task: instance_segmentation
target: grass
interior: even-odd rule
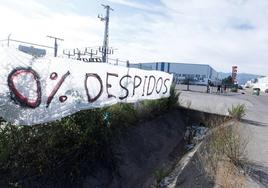
[[[245,177],[241,172],[240,174],[240,170],[237,166],[230,162],[226,161],[220,163],[220,168],[218,168],[217,175],[215,180],[216,184],[220,186],[220,187],[227,188],[233,187],[238,188],[244,188],[245,186]]]
[[[245,116],[246,112],[246,108],[244,104],[240,104],[236,106],[232,106],[229,110],[228,108],[229,116],[222,118],[217,118],[210,119],[205,122],[206,126],[210,128],[209,134],[205,139],[202,145],[197,154],[200,161],[204,169],[206,174],[213,180],[217,186],[229,188],[230,187],[244,187],[245,180],[245,176],[241,171],[241,164],[245,161],[247,157],[246,148],[248,144],[249,140],[246,131],[242,126],[239,121]]]
[[[169,171],[164,169],[165,168],[158,168],[160,169],[156,169],[153,174],[153,175],[155,179],[157,184],[159,184],[169,173]]]
[[[199,156],[207,174],[213,179],[215,180],[215,182],[223,187],[243,187],[243,174],[241,174],[238,167],[241,162],[245,160],[247,156],[246,149],[249,139],[245,134],[245,133],[238,121],[234,121],[229,125],[222,125],[212,130],[210,134],[205,141],[202,147],[203,147],[199,152]]]
[[[113,138],[117,137],[120,132],[121,128],[135,125],[140,118],[144,118],[149,119],[173,108],[177,105],[179,94],[177,94],[173,85],[169,98],[155,100],[153,101],[144,101],[140,104],[140,108],[146,113],[140,114],[138,109],[135,108],[133,104],[117,104],[106,108],[81,111],[73,115],[54,122],[30,127],[28,126],[14,126],[0,119],[0,174],[3,175],[0,181],[10,185],[16,185],[21,186],[25,180],[31,181],[32,178],[37,177],[46,176],[50,178],[60,179],[65,182],[73,182],[83,176],[83,164],[86,162],[94,163],[96,161],[101,161],[101,163],[116,171],[117,165],[116,163],[118,155],[112,148],[112,142]]]
[[[246,113],[246,108],[244,104],[239,104],[236,106],[232,106],[232,108],[228,109],[229,116],[230,116],[235,119],[237,120],[241,120],[244,115],[245,117]]]
[[[144,119],[149,119],[155,116],[161,115],[164,112],[171,110],[179,105],[179,97],[180,93],[175,91],[175,84],[172,84],[170,91],[170,97],[156,100],[145,100],[140,102],[137,112],[139,114],[137,114],[139,118]]]
[[[7,181],[13,182],[22,181],[24,176],[28,177],[50,173],[52,174],[63,165],[68,166],[69,170],[65,175],[67,179],[72,180],[75,176],[79,177],[79,173],[74,173],[76,169],[77,165],[75,165],[76,160],[88,158],[94,159],[101,158],[105,155],[105,151],[100,151],[108,144],[106,139],[110,133],[110,129],[105,127],[103,122],[99,120],[99,124],[94,124],[95,118],[90,118],[82,120],[85,114],[95,116],[100,112],[94,111],[87,111],[87,113],[84,112],[46,125],[41,125],[33,127],[26,127],[9,125],[2,127],[0,139],[0,172],[8,172]],[[85,122],[91,123],[87,126]]]

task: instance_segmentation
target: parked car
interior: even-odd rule
[[[239,84],[238,89],[243,90],[244,88],[240,85]]]

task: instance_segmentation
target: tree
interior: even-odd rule
[[[227,85],[232,85],[233,83],[233,81],[232,76],[229,76],[227,77],[222,80],[222,84]]]

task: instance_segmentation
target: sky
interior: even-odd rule
[[[232,65],[238,65],[238,72],[268,75],[268,67],[267,63],[268,57],[268,0],[262,0],[140,0],[0,0],[0,39],[6,39],[10,33],[12,39],[16,39],[53,46],[53,41],[45,36],[50,35],[65,39],[60,44],[60,49],[64,49],[101,46],[103,42],[104,23],[98,19],[98,14],[106,15],[101,4],[108,4],[115,10],[111,12],[110,21],[110,36],[109,45],[116,49],[111,57],[130,61],[130,63],[167,62],[208,64],[220,72],[231,72]]]

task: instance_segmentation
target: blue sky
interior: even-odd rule
[[[232,65],[238,65],[238,71],[268,75],[267,61],[268,57],[268,0],[262,0],[149,0],[145,1],[141,0],[22,0],[0,0],[0,39],[5,39],[10,32],[13,38],[50,45],[54,44],[45,35],[54,35],[66,39],[60,45],[61,49],[75,47],[98,46],[102,44],[104,25],[97,17],[98,14],[103,14],[106,12],[100,4],[109,4],[115,11],[111,12],[110,45],[118,50],[112,57],[128,60],[133,63],[163,61],[210,64],[218,71],[230,72]]]

